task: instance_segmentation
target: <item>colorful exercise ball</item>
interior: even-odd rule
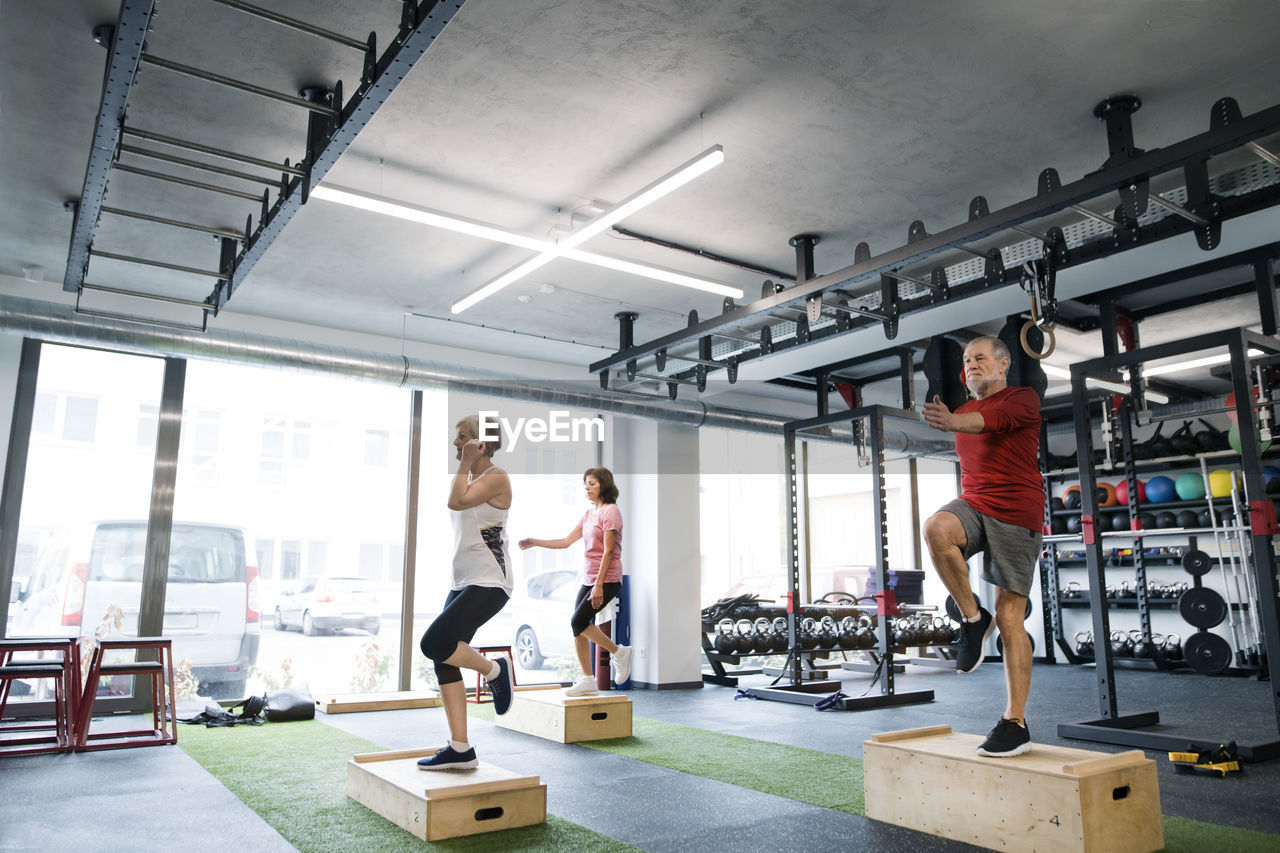
[[[1129,499],[1128,484],[1127,480],[1122,480],[1116,485],[1115,489],[1116,499],[1119,504],[1129,504]],[[1138,502],[1143,503],[1147,502],[1146,483],[1138,479],[1137,484]]]
[[[1228,433],[1228,442],[1231,449],[1238,453],[1242,453],[1239,423],[1233,423]],[[1265,453],[1270,447],[1272,442],[1259,440],[1259,453]]]
[[[1173,480],[1166,476],[1158,475],[1149,479],[1146,485],[1146,494],[1151,503],[1167,502],[1176,499],[1176,493]]]
[[[1081,505],[1080,487],[1077,484],[1066,489],[1063,495],[1064,506],[1069,509],[1078,509]]]
[[[1116,487],[1112,483],[1101,482],[1098,485],[1102,492],[1100,496],[1099,503],[1099,507],[1109,507],[1116,506],[1118,502]]]
[[[1200,474],[1192,473],[1187,473],[1178,477],[1175,483],[1175,491],[1178,497],[1183,500],[1196,500],[1205,497],[1205,486],[1203,478]]]
[[[1233,472],[1228,469],[1217,469],[1209,472],[1209,484],[1210,494],[1214,497],[1230,497],[1234,483]]]

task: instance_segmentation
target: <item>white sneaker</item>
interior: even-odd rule
[[[617,652],[612,657],[612,661],[614,673],[614,684],[624,684],[629,680],[632,660],[634,649],[629,646],[623,646],[619,645]]]
[[[564,695],[572,697],[581,696],[591,696],[598,695],[598,690],[594,676],[582,676],[570,687],[564,690]]]

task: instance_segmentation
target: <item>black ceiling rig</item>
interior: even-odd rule
[[[312,187],[319,183],[463,5],[466,0],[401,0],[401,21],[395,38],[379,58],[374,32],[364,42],[236,0],[211,0],[231,9],[363,52],[361,83],[344,103],[341,80],[332,87],[306,87],[296,97],[150,54],[144,40],[154,25],[156,0],[123,0],[116,24],[96,26],[92,35],[109,51],[102,96],[81,197],[65,205],[75,216],[63,290],[79,295],[86,289],[197,307],[202,313],[201,329],[210,312],[217,315],[289,221],[307,200]],[[279,163],[125,125],[125,111],[139,68],[142,64],[307,110],[308,117],[303,158],[295,165]],[[258,228],[248,214],[243,231],[190,223],[102,205],[112,169],[187,187],[230,195],[260,204]],[[92,243],[100,215],[105,213],[213,234],[219,241],[217,268],[208,270],[96,249]],[[92,256],[204,275],[217,280],[213,290],[203,302],[87,284],[85,280]],[[118,162],[122,153],[267,186],[259,193],[251,193]],[[233,169],[123,142],[126,137],[267,170],[266,176]],[[129,316],[134,320],[172,325],[152,318]]]
[[[1094,115],[1106,123],[1109,157],[1100,169],[1064,186],[1054,168],[1039,173],[1036,196],[992,213],[983,195],[970,201],[968,222],[929,235],[921,219],[910,224],[906,245],[874,257],[866,242],[857,245],[853,264],[823,276],[812,275],[813,234],[791,239],[797,250],[797,283],[788,287],[766,280],[759,299],[741,307],[726,297],[721,314],[705,321],[690,311],[687,327],[640,344],[633,343],[629,318],[617,352],[588,366],[608,389],[611,371],[622,370],[634,382],[642,360],[652,359],[672,399],[680,384],[692,384],[703,391],[710,371],[723,369],[732,384],[741,363],[878,324],[891,342],[902,315],[1019,281],[1019,267],[1005,269],[1001,249],[979,250],[972,246],[978,240],[1011,232],[1037,239],[1042,245],[1048,305],[1052,309],[1055,271],[1191,231],[1202,249],[1211,250],[1219,244],[1223,221],[1280,204],[1280,182],[1230,196],[1212,193],[1207,163],[1210,158],[1242,147],[1275,166],[1280,158],[1256,141],[1280,131],[1280,104],[1245,117],[1232,97],[1218,100],[1211,109],[1209,131],[1169,146],[1146,152],[1134,145],[1131,116],[1142,104],[1136,96],[1126,95],[1106,99],[1095,108]],[[1070,248],[1061,226],[1038,231],[1030,226],[1038,219],[1072,211],[1111,229],[1109,233]],[[946,269],[935,260],[944,253],[964,253],[982,260],[983,273],[962,282],[949,282]],[[1181,169],[1186,200],[1180,204],[1150,190],[1150,179]],[[1087,208],[1082,203],[1118,192],[1120,202],[1110,216]],[[744,349],[717,359],[711,356],[716,339],[745,343]],[[699,358],[694,366],[663,370],[676,351]],[[1168,216],[1140,224],[1151,202],[1168,211]],[[794,323],[794,332],[775,333],[774,320]],[[903,282],[918,286],[916,295],[903,295]]]

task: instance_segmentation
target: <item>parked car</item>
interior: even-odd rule
[[[554,569],[531,574],[516,589],[516,594],[506,608],[511,612],[510,641],[519,669],[540,669],[547,658],[576,658],[575,645],[570,626],[575,595],[580,587],[580,572],[566,569]]]
[[[381,627],[381,610],[379,600],[372,581],[361,577],[326,576],[305,578],[282,593],[274,611],[274,628],[279,631],[297,628],[310,637],[325,631],[335,631],[347,628],[363,629],[372,635],[377,635]]]
[[[247,531],[240,527],[176,521],[172,527],[162,632],[173,640],[174,661],[190,660],[201,694],[216,698],[242,698],[248,669],[257,659],[261,635],[255,545]],[[73,628],[91,636],[113,606],[119,606],[123,619],[119,634],[127,638],[137,636],[147,529],[145,520],[99,521],[63,530],[44,548],[35,571],[18,596],[16,612],[12,606],[8,631],[11,636],[64,633]]]

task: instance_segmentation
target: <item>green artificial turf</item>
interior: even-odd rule
[[[179,746],[303,853],[347,853],[358,850],[398,851],[433,850],[484,853],[492,851],[630,851],[636,848],[550,815],[545,824],[429,843],[422,841],[346,796],[346,763],[354,754],[383,751],[381,747],[318,721],[309,721],[213,729],[185,725],[179,733]]]

